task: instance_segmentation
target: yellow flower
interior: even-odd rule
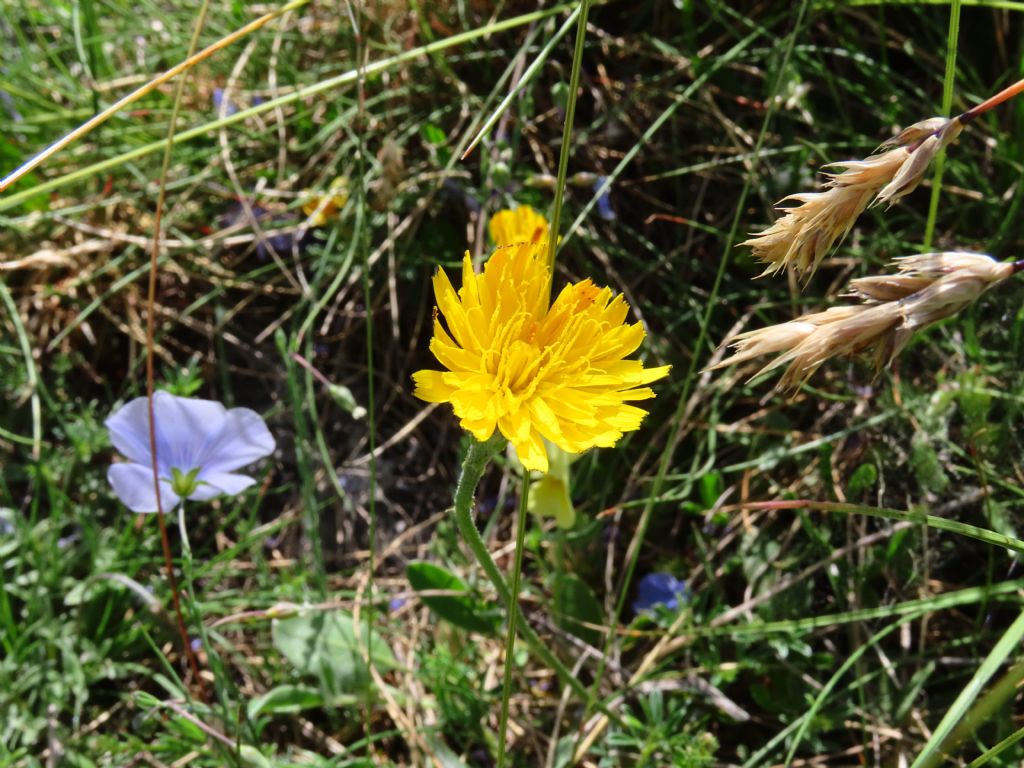
[[[546,242],[498,247],[479,274],[475,273],[468,251],[463,262],[462,287],[457,294],[443,269],[432,280],[439,313],[444,316],[447,331],[435,311],[434,333],[429,347],[446,371],[422,370],[413,374],[416,396],[429,402],[450,402],[461,426],[482,442],[490,438],[496,429],[509,440],[526,470],[546,471],[549,466],[543,438],[571,453],[614,445],[625,432],[636,430],[647,412],[627,403],[655,396],[648,384],[668,374],[669,366],[645,369],[640,361],[623,359],[637,349],[646,334],[640,324],[624,324],[629,309],[623,298],[586,280],[564,287],[552,304],[549,300],[549,273],[545,260]]]
[[[554,517],[559,528],[566,529],[572,528],[575,522],[576,513],[571,501],[566,484],[559,478],[551,474],[546,474],[530,484],[528,499],[529,511],[541,517]]]
[[[575,522],[576,514],[570,495],[570,455],[555,445],[547,442],[546,446],[549,463],[549,467],[546,473],[531,483],[528,494],[528,510],[540,517],[554,517],[559,528],[567,529],[572,528]]]
[[[499,211],[489,220],[489,231],[492,239],[497,246],[502,246],[523,243],[535,243],[548,241],[549,233],[549,227],[545,218],[530,206],[519,206],[513,210],[507,209]]]
[[[309,225],[316,227],[322,226],[335,217],[348,201],[348,181],[346,177],[340,175],[332,181],[326,194],[307,190],[302,193],[302,210],[307,215]]]

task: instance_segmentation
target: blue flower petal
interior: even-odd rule
[[[637,598],[633,604],[634,612],[639,613],[652,610],[658,605],[662,605],[673,611],[679,608],[681,601],[685,601],[687,593],[685,582],[679,580],[671,574],[662,572],[656,572],[645,575],[637,585]]]
[[[149,438],[147,398],[141,397],[133,400],[122,407],[105,421],[113,445],[122,454],[135,463],[147,465],[151,462],[151,455]]]
[[[597,203],[599,214],[603,220],[608,221],[616,220],[616,215],[610,203],[610,186],[609,189],[604,191],[598,198]],[[598,193],[607,180],[606,176],[599,176],[593,186],[594,193]]]
[[[119,463],[111,466],[108,471],[108,480],[118,498],[134,512],[143,513],[157,512],[157,504],[153,481],[152,468],[136,463]],[[173,493],[169,482],[160,480],[160,503],[165,512],[172,510],[180,501],[179,497]]]
[[[161,391],[154,394],[158,460],[163,464],[184,471],[189,471],[203,466],[203,457],[207,445],[216,438],[225,425],[227,412],[223,405],[215,401],[180,397]]]
[[[203,471],[197,476],[200,483],[195,492],[187,496],[191,500],[206,501],[222,495],[233,496],[238,494],[255,484],[256,480],[248,476],[229,473],[210,473]]]
[[[203,449],[197,465],[202,467],[202,478],[206,479],[206,473],[218,473],[229,472],[249,464],[272,453],[275,447],[275,442],[261,417],[255,412],[246,408],[235,408],[228,412],[219,433],[211,437]]]
[[[172,477],[194,473],[199,484],[188,497],[204,501],[223,495],[236,495],[255,483],[253,478],[231,472],[269,454],[275,449],[275,441],[260,416],[250,409],[240,408],[229,410],[216,401],[179,397],[163,391],[153,394],[158,469],[161,479],[161,501],[166,511],[180,503],[180,498],[172,489]],[[106,421],[114,446],[130,459],[131,463],[113,465],[108,473],[108,479],[120,499],[135,512],[151,512],[156,510],[156,500],[153,487],[146,397],[130,401]]]

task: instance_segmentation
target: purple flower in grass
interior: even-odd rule
[[[248,408],[227,409],[217,401],[180,397],[159,390],[153,397],[157,459],[161,505],[165,511],[171,510],[184,498],[204,502],[221,495],[235,495],[255,484],[255,478],[233,472],[269,454],[275,449],[275,441],[260,416]],[[119,499],[133,511],[143,513],[156,512],[157,506],[153,477],[147,399],[141,396],[126,404],[109,417],[105,423],[113,444],[129,461],[110,466],[108,480]]]
[[[634,611],[638,614],[653,610],[657,606],[664,606],[671,611],[677,611],[682,603],[686,601],[688,593],[685,582],[680,580],[668,573],[662,572],[655,572],[646,575],[639,582],[637,586],[637,598],[633,604]]]

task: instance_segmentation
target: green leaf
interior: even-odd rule
[[[704,509],[712,509],[723,493],[724,485],[721,473],[717,471],[712,471],[705,474],[700,477],[700,494]]]
[[[873,463],[867,462],[857,467],[851,476],[847,484],[847,493],[851,496],[860,496],[868,492],[875,486],[878,476],[878,472],[876,467]]]
[[[134,693],[135,702],[142,708],[147,709],[159,708],[163,703],[156,697],[151,694],[144,691],[138,691]]]
[[[423,139],[427,144],[438,146],[446,143],[447,139],[446,135],[442,129],[436,125],[431,123],[421,124],[420,132]]]
[[[167,720],[169,727],[177,731],[180,736],[197,744],[201,744],[206,741],[207,736],[200,727],[190,720],[184,717],[176,715],[172,715]]]
[[[413,589],[420,593],[427,591],[445,591],[462,594],[442,595],[420,595],[421,601],[436,615],[454,625],[472,632],[491,635],[496,634],[500,624],[500,614],[492,608],[470,595],[468,585],[455,574],[433,563],[417,562],[407,566],[407,577]]]
[[[378,632],[370,633],[367,625],[362,623],[359,639],[353,618],[344,611],[322,612],[312,612],[274,621],[272,632],[274,646],[300,673],[317,678],[323,688],[332,694],[353,694],[366,692],[371,687],[371,677],[363,654],[368,647],[374,666],[382,670],[394,668],[397,664],[390,648]]]
[[[427,734],[426,737],[432,752],[432,756],[440,768],[467,768],[466,764],[435,734]]]
[[[557,625],[588,643],[596,646],[600,641],[601,635],[598,629],[585,625],[601,625],[603,621],[603,609],[592,591],[583,581],[573,574],[560,574],[555,577],[554,586],[555,620]]]
[[[262,713],[286,713],[293,714],[308,709],[322,707],[325,703],[324,697],[320,691],[308,686],[287,684],[274,687],[262,695],[253,699],[248,703],[247,710],[249,718],[255,718]]]
[[[239,755],[242,765],[254,768],[272,768],[272,764],[269,759],[265,756],[256,748],[250,745],[241,745],[239,749]]]

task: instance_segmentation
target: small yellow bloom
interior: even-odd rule
[[[309,225],[316,227],[322,226],[335,217],[348,201],[348,181],[346,177],[340,175],[332,181],[326,194],[314,192],[307,190],[302,193],[302,210],[307,215]]]
[[[572,528],[575,522],[576,514],[570,495],[570,466],[571,456],[556,445],[546,443],[549,467],[545,474],[531,483],[528,494],[528,510],[540,517],[554,517],[559,528],[566,529]]]
[[[549,297],[550,274],[546,265],[546,242],[528,242],[496,249],[480,274],[475,273],[468,251],[463,262],[462,287],[457,294],[443,269],[432,280],[438,307],[430,349],[446,371],[422,370],[413,374],[416,396],[429,402],[450,402],[462,427],[480,441],[489,439],[496,429],[509,440],[526,470],[546,471],[549,467],[544,438],[572,454],[597,446],[612,447],[626,432],[636,430],[647,412],[627,403],[655,396],[647,384],[668,375],[669,365],[645,370],[641,361],[624,359],[638,348],[646,334],[640,324],[625,325],[628,307],[623,298],[586,280],[564,287],[552,304]]]
[[[549,227],[545,218],[530,206],[519,206],[513,210],[507,209],[499,211],[489,220],[489,231],[492,239],[497,246],[503,246],[524,243],[535,243],[548,241],[549,233]]]

